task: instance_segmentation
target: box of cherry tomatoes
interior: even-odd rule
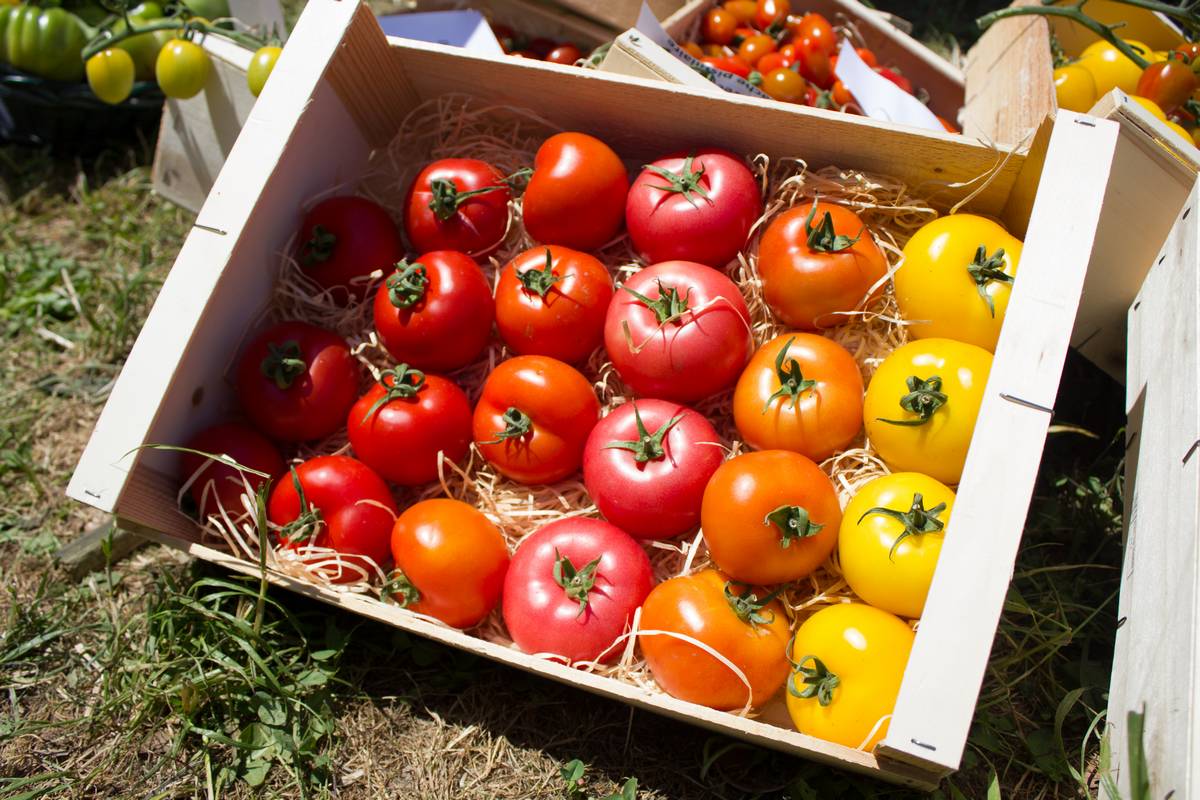
[[[958,767],[1006,592],[1091,254],[1122,234],[1104,202],[1119,126],[1066,113],[1042,128],[1028,155],[872,121],[547,64],[488,59],[439,45],[388,41],[365,5],[330,0],[310,1],[166,280],[67,490],[74,498],[113,513],[121,526],[233,570],[523,670],[753,742],[909,786],[930,787]]]

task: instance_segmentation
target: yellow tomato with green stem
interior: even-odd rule
[[[198,45],[193,42],[177,38],[167,42],[157,56],[155,73],[157,81],[164,94],[175,99],[187,99],[196,95],[204,88],[210,69],[210,59],[206,52]]]
[[[870,380],[864,402],[864,421],[869,442],[890,469],[925,473],[949,485],[958,484],[973,434],[992,362],[992,354],[977,346],[941,337],[913,341],[896,349],[882,362]]]
[[[919,229],[905,245],[903,262],[893,277],[896,299],[911,336],[918,338],[944,337],[970,343],[991,351],[996,347],[1022,250],[1022,242],[991,219],[971,214],[955,214],[938,218]]]
[[[900,472],[876,478],[858,490],[845,509],[839,534],[839,562],[843,575],[853,591],[868,604],[908,619],[918,619],[922,614],[955,500],[954,492],[938,480],[916,472]]]
[[[1096,85],[1096,94],[1097,98],[1109,93],[1114,88],[1120,88],[1128,94],[1135,94],[1142,69],[1107,40],[1099,40],[1086,48],[1077,64],[1091,73]],[[1151,49],[1143,43],[1135,40],[1124,40],[1134,51],[1139,52],[1146,61],[1151,61]]]
[[[800,732],[850,747],[869,750],[886,736],[889,716],[893,711],[915,636],[911,628],[899,618],[885,611],[860,603],[832,605],[815,613],[801,624],[794,635],[790,656],[792,671],[787,682],[786,705],[794,724]]]
[[[1082,113],[1089,111],[1097,99],[1096,84],[1091,72],[1078,64],[1070,64],[1054,70],[1053,74],[1057,104],[1060,108]]]
[[[88,83],[94,94],[103,102],[114,105],[119,104],[129,97],[134,82],[135,68],[132,57],[124,49],[108,48],[90,57],[84,66]]]

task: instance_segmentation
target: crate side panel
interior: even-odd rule
[[[1020,145],[1044,119],[1057,108],[1052,74],[1053,64],[1048,42],[1048,26],[1044,19],[1035,16],[1003,20],[990,27],[967,53],[965,70],[966,80],[965,102],[961,119],[965,135],[1012,146]]]

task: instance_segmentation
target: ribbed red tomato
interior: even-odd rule
[[[188,493],[195,504],[202,519],[212,514],[220,514],[222,510],[233,519],[245,513],[241,497],[249,491],[252,496],[259,488],[284,472],[285,466],[274,444],[257,431],[237,423],[224,423],[203,430],[188,441],[186,447],[193,450],[218,456],[226,455],[243,467],[265,473],[260,475],[242,471],[210,458],[193,453],[183,453],[181,475],[184,481],[192,480]]]
[[[414,180],[406,196],[404,221],[406,236],[415,251],[453,250],[479,257],[490,253],[503,241],[508,227],[511,190],[506,178],[497,168],[486,162],[474,159],[453,158],[435,161],[423,169]]]
[[[533,175],[525,191],[522,206],[525,228],[530,237],[541,244],[557,244],[583,251],[595,250],[616,237],[622,226],[629,181],[625,167],[615,152],[600,140],[583,133],[567,132],[550,136],[536,152]]]
[[[373,201],[357,196],[337,196],[321,201],[305,215],[298,235],[299,247],[296,257],[305,275],[324,289],[340,288],[359,298],[364,297],[369,283],[365,277],[376,270],[388,270],[404,256],[400,235],[387,211]],[[340,291],[335,296],[346,297]]]

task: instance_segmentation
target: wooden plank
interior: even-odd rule
[[[109,520],[90,529],[80,536],[59,548],[54,554],[55,560],[69,572],[72,577],[79,578],[104,568],[107,563],[112,564],[121,560],[146,543],[145,539],[127,530],[117,527],[114,520]]]
[[[1200,797],[1200,535],[1200,457],[1193,445],[1200,437],[1200,355],[1198,351],[1200,295],[1200,188],[1194,187],[1141,291],[1129,312],[1129,376],[1127,384],[1126,538],[1114,658],[1107,718],[1122,797],[1131,797],[1127,721],[1130,711],[1144,713],[1143,744],[1148,763],[1152,797]]]
[[[557,5],[570,9],[579,14],[597,21],[615,31],[622,31],[635,26],[644,0],[554,0]],[[658,19],[663,20],[676,12],[685,5],[685,0],[645,0]]]
[[[609,24],[601,20],[581,16],[563,8],[534,0],[471,0],[465,4],[462,0],[415,0],[412,10],[420,12],[445,10],[469,7],[483,12],[490,22],[505,24],[521,35],[532,37],[545,37],[560,41],[571,41],[586,52],[611,40],[617,33],[630,25]]]
[[[724,91],[665,49],[636,30],[629,30],[617,37],[598,68],[604,72],[647,79],[653,79],[691,86],[720,95]]]

